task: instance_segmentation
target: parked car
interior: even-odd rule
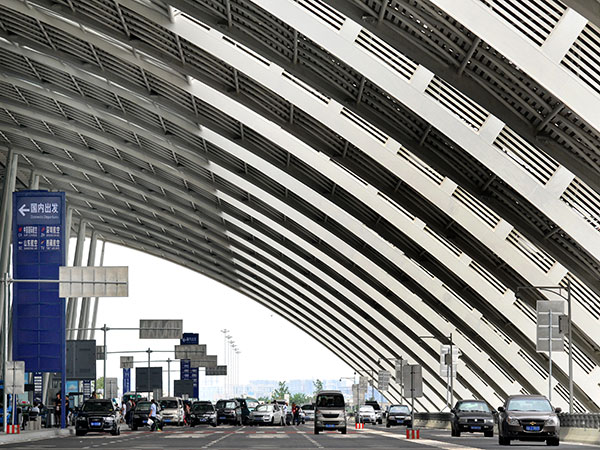
[[[119,410],[115,408],[111,400],[107,399],[88,399],[82,406],[75,423],[76,431],[76,436],[82,436],[89,432],[109,432],[115,436],[120,434],[120,424],[121,415]]]
[[[451,411],[453,414],[451,421],[451,435],[457,437],[461,435],[461,432],[483,432],[485,437],[493,437],[494,433],[494,416],[492,410],[485,401],[479,400],[462,400],[457,402],[455,406]]]
[[[366,400],[365,405],[369,405],[373,407],[377,418],[377,422],[378,424],[382,424],[383,422],[382,411],[380,406],[377,401],[371,400],[372,401],[367,401]]]
[[[386,427],[390,427],[393,425],[404,425],[408,427],[412,427],[412,418],[411,411],[409,407],[405,405],[390,405],[387,411],[386,418]]]
[[[498,408],[499,440],[499,445],[510,445],[511,440],[532,441],[546,441],[546,445],[558,446],[560,441],[559,435],[560,429],[560,422],[557,414],[561,412],[560,408],[553,408],[546,396],[532,395],[514,395],[507,398],[504,405]]]
[[[364,405],[359,408],[358,413],[356,417],[356,422],[361,423],[366,423],[377,424],[377,419],[376,414],[374,408],[370,405]]]
[[[314,411],[315,409],[314,404],[306,404],[301,406],[302,411],[304,411],[305,415],[305,421],[314,421],[315,414]]]
[[[180,426],[184,424],[185,411],[183,401],[180,397],[163,397],[159,402],[162,412],[162,418],[165,425],[170,424],[174,424]]]
[[[217,424],[228,423],[234,425],[242,425],[242,413],[241,406],[238,401],[234,399],[225,400],[221,400],[217,401],[215,407],[217,411]]]
[[[257,406],[250,414],[249,418],[250,424],[255,425],[269,424],[272,425],[284,425],[285,418],[283,414],[283,410],[280,405],[276,404],[262,404]]]
[[[132,414],[130,426],[131,430],[136,431],[138,428],[146,426],[148,421],[148,417],[150,413],[152,403],[149,401],[139,401],[136,405],[134,409]],[[157,405],[156,421],[159,429],[162,429],[164,426],[160,405]]]
[[[315,403],[315,411],[314,434],[319,434],[319,432],[328,429],[338,430],[343,434],[347,434],[347,422],[344,397],[340,391],[334,390],[329,390],[325,391],[320,391],[317,395]]]
[[[215,408],[210,401],[202,401],[198,402],[194,402],[191,407],[190,414],[190,426],[193,427],[196,425],[205,424],[209,424],[216,428],[217,424],[217,413]]]

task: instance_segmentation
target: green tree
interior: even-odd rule
[[[290,394],[289,390],[285,381],[280,381],[279,384],[278,388],[275,389],[272,394],[272,398],[275,399],[284,399],[284,398],[286,394]]]
[[[97,379],[95,383],[95,388],[96,390],[100,389],[104,389],[104,377],[101,377]]]
[[[323,384],[321,380],[319,379],[318,379],[313,382],[313,384],[315,389],[314,392],[315,395],[322,390],[323,390]]]
[[[271,401],[271,398],[267,396],[262,396],[264,397],[258,397],[257,401],[267,403]]]
[[[290,403],[294,403],[298,405],[302,405],[308,403],[310,403],[310,397],[302,393],[297,393],[290,396]]]

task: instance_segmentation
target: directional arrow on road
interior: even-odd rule
[[[24,217],[26,212],[30,212],[30,209],[25,207],[27,206],[24,204],[17,210],[21,213],[22,217],[23,215]]]

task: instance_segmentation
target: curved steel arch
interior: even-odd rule
[[[245,185],[247,189],[249,189],[253,187],[245,183],[244,182],[243,178],[240,177],[236,179],[237,181],[237,183],[235,184]],[[179,172],[178,170],[175,170],[175,172]],[[140,234],[142,230],[140,228]],[[178,173],[178,175],[182,175],[179,173]],[[193,196],[189,198],[191,199]],[[252,217],[251,213],[250,216],[251,217]],[[593,408],[593,404],[591,404],[592,406]],[[186,177],[182,178],[185,179],[185,178]],[[256,192],[258,191],[253,191]],[[469,344],[464,344],[467,345]],[[243,133],[243,130],[242,131]],[[58,143],[58,140],[57,141]]]

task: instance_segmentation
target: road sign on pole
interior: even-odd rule
[[[181,339],[182,337],[183,320],[140,320],[140,327],[139,339]]]
[[[63,266],[59,268],[59,295],[64,298],[71,297],[128,297],[128,267],[111,267],[101,266],[97,267],[89,266]]]
[[[207,347],[206,344],[197,345],[189,344],[187,345],[175,345],[175,359],[188,360],[199,358],[206,356]]]
[[[208,376],[226,376],[227,374],[227,365],[218,365],[216,368],[206,367],[205,371],[205,375]]]
[[[8,394],[25,394],[25,361],[7,361],[7,369],[6,392]]]
[[[440,350],[440,375],[447,379],[451,375],[452,377],[456,377],[457,369],[458,359],[460,355],[460,351],[458,347],[454,345],[452,347],[452,357],[450,357],[450,345],[441,345]],[[450,365],[452,366],[452,370],[450,370]]]
[[[101,345],[97,345],[96,348],[96,360],[104,360],[105,358],[105,346]]]
[[[130,369],[134,367],[134,357],[132,356],[120,356],[120,368],[125,369]]]
[[[378,372],[378,390],[381,391],[387,391],[389,388],[389,384],[391,376],[390,372],[386,370],[382,370]]]
[[[564,308],[565,302],[562,300],[541,300],[537,302],[537,325],[536,348],[537,352],[550,352],[550,341],[552,344],[551,352],[557,352],[564,351],[564,335],[561,331],[560,326],[560,317],[564,315]]]
[[[421,365],[406,365],[403,369],[404,391],[404,398],[417,398],[423,396],[423,390],[422,369]]]
[[[104,380],[104,398],[108,399],[117,398],[118,396],[118,379],[109,377]]]

